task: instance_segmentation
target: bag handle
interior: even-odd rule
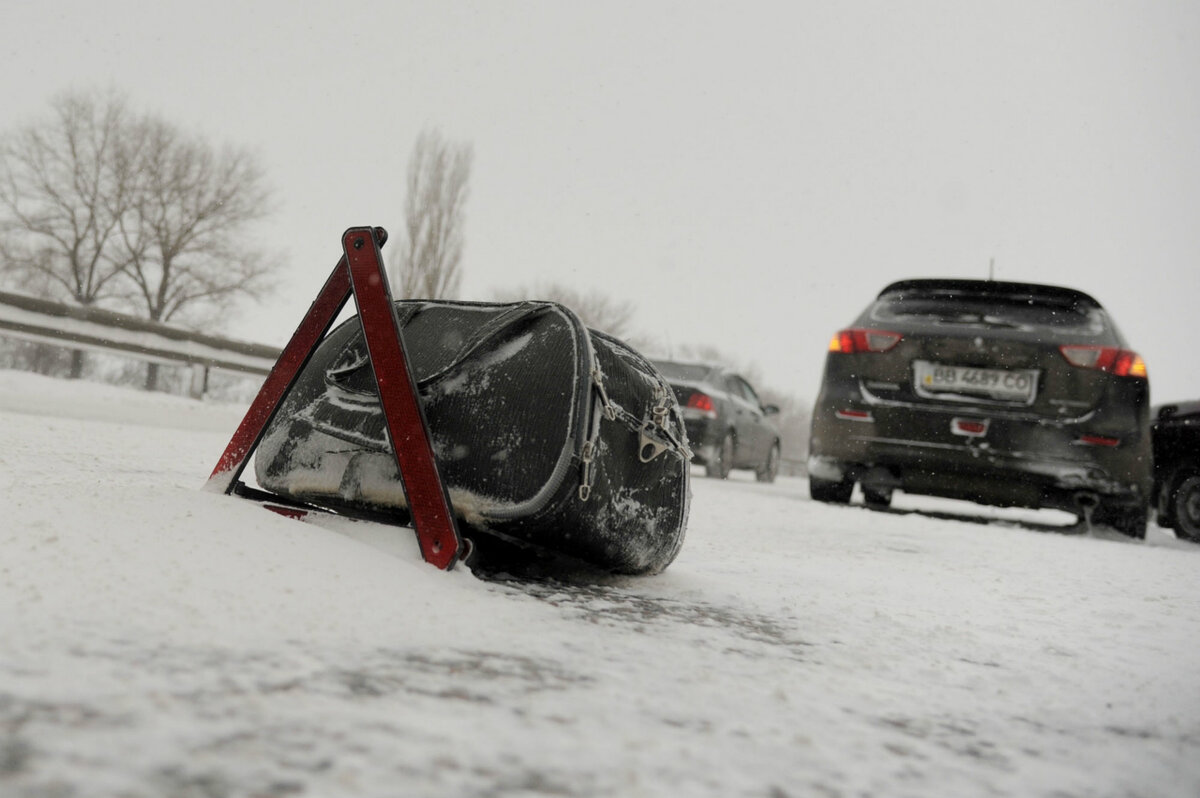
[[[548,307],[545,303],[523,302],[508,306],[501,312],[488,318],[461,346],[448,363],[438,370],[416,382],[418,388],[426,387],[443,377],[501,330]],[[339,366],[332,366],[325,371],[324,380],[326,385],[353,394],[376,399],[376,393],[348,388],[343,382],[344,378],[368,366],[369,362],[365,347],[354,360]],[[423,310],[435,304],[424,301],[396,302],[397,317],[402,330]]]
[[[489,318],[466,340],[455,354],[443,367],[421,379],[417,383],[418,387],[424,387],[440,379],[460,364],[502,330],[530,317],[545,312],[550,306],[545,303],[527,301],[510,305],[501,312]],[[401,324],[405,324],[415,316],[415,311],[407,316]]]

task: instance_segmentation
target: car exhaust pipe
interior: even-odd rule
[[[1100,505],[1100,498],[1095,492],[1087,491],[1078,491],[1073,497],[1075,504],[1080,508],[1082,517],[1086,526],[1088,535],[1092,534],[1093,529],[1092,522],[1092,517],[1095,510]]]

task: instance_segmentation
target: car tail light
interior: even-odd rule
[[[990,419],[981,419],[953,418],[951,421],[951,429],[952,433],[968,437],[983,437],[987,434],[990,422]]]
[[[711,397],[705,393],[699,392],[693,392],[689,397],[686,404],[687,408],[712,417],[716,416],[715,406]]]
[[[868,411],[856,409],[839,409],[835,411],[835,416],[840,419],[845,420],[865,422],[871,422],[874,420],[872,414]]]
[[[1090,434],[1086,434],[1079,437],[1078,442],[1083,445],[1109,447],[1116,447],[1120,445],[1120,438]]]
[[[1074,366],[1099,370],[1122,377],[1143,378],[1148,376],[1145,362],[1137,352],[1111,347],[1080,345],[1063,345],[1060,350],[1065,359]]]
[[[829,344],[829,351],[843,353],[878,352],[885,352],[897,345],[902,338],[901,333],[871,329],[853,328],[840,331],[834,335]]]

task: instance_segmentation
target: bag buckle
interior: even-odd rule
[[[578,490],[578,494],[580,501],[585,502],[590,498],[594,478],[593,471],[593,462],[595,454],[595,446],[594,442],[589,440],[582,446],[581,457],[582,466],[581,473],[581,483]]]
[[[645,420],[639,430],[639,447],[638,451],[640,462],[647,463],[652,461],[664,451],[672,447],[671,443],[664,440],[655,433],[660,429],[653,421]]]

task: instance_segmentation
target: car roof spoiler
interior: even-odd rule
[[[1084,307],[1103,308],[1098,301],[1086,293],[1070,288],[1050,285],[986,280],[927,278],[923,279],[908,279],[891,283],[880,292],[879,298],[892,294],[959,294],[1010,299],[1028,299],[1044,303],[1062,304],[1074,307]]]

